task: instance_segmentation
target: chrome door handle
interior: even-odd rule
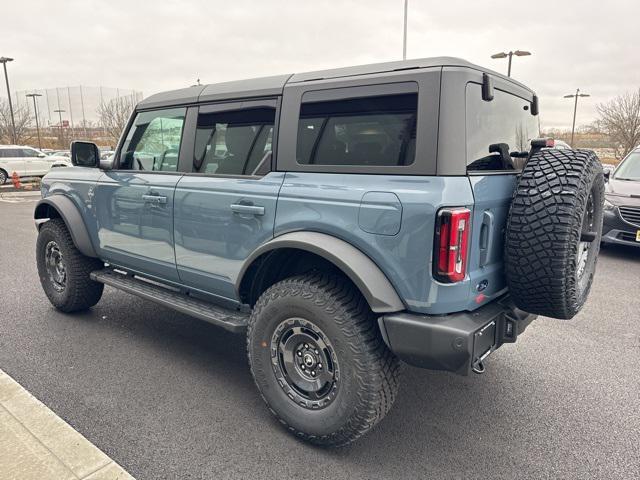
[[[166,196],[154,195],[142,195],[142,198],[145,203],[157,204],[161,204],[163,205],[167,203],[167,198]]]
[[[265,209],[263,206],[259,206],[243,204],[233,204],[229,206],[234,213],[262,216],[265,214]]]

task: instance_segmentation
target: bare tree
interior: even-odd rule
[[[615,98],[609,102],[598,104],[596,108],[599,116],[598,123],[602,130],[610,136],[615,146],[615,156],[619,159],[625,156],[640,143],[640,87],[634,92],[629,92]]]
[[[14,107],[15,131],[15,144],[28,144],[33,138],[32,118],[27,108],[23,106]],[[0,142],[5,143],[13,143],[12,126],[11,115],[8,101],[4,99],[0,99]]]
[[[105,130],[106,135],[113,141],[113,145],[117,143],[122,133],[135,106],[135,101],[131,96],[118,97],[100,105],[97,112],[99,116],[101,125]]]

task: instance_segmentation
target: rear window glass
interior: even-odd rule
[[[531,114],[529,101],[497,89],[494,90],[494,98],[491,102],[482,100],[481,84],[468,83],[466,93],[466,127],[467,167],[468,171],[481,170],[510,170],[507,160],[510,158],[516,171],[521,169],[525,159],[509,155],[515,152],[528,152],[530,148],[530,141],[539,136],[538,117]]]
[[[401,166],[413,164],[415,155],[417,111],[417,93],[365,97],[323,102],[303,103],[301,107],[298,131],[296,155],[298,164],[313,165],[378,166]]]

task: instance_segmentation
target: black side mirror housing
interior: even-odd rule
[[[602,171],[604,172],[603,173],[605,182],[608,182],[610,179],[611,171],[607,169]]]
[[[75,141],[71,143],[71,161],[74,166],[89,167],[95,168],[99,166],[100,158],[100,153],[97,145],[91,142],[79,141]]]

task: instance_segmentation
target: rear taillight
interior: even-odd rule
[[[467,247],[470,228],[470,210],[466,208],[443,208],[437,213],[434,259],[434,274],[438,280],[449,283],[462,281],[466,275],[467,257]]]

